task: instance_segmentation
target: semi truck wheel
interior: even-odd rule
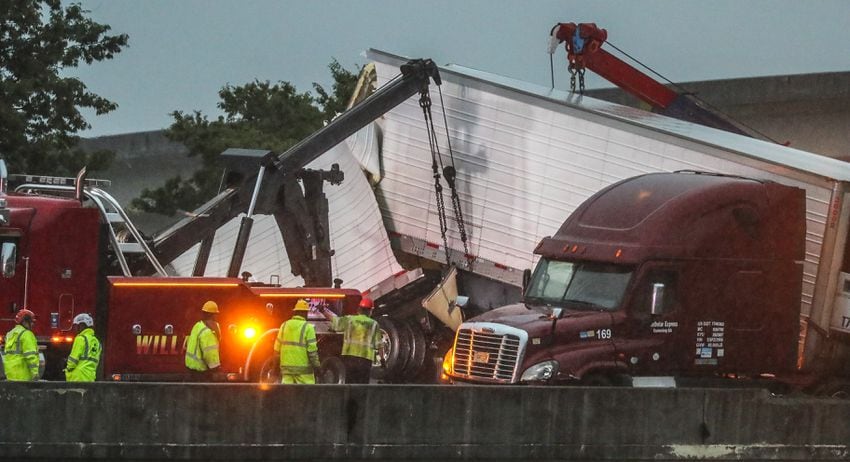
[[[406,381],[415,381],[422,369],[425,361],[427,345],[424,332],[418,323],[414,321],[409,321],[404,323],[404,328],[406,335],[406,340],[409,341],[410,351],[407,362],[401,374],[402,378]]]
[[[329,357],[322,362],[320,371],[317,378],[317,383],[328,384],[346,384],[346,371],[343,361],[338,357]]]
[[[410,342],[403,339],[404,335],[403,326],[397,321],[386,316],[382,316],[377,319],[381,332],[382,339],[377,358],[372,373],[373,377],[380,380],[391,381],[398,379],[399,374],[403,371],[410,353]]]

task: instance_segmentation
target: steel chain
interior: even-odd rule
[[[440,231],[443,240],[447,266],[451,264],[450,256],[447,238],[447,232],[448,228],[443,195],[440,180],[440,174],[438,165],[439,153],[436,143],[436,135],[431,114],[431,109],[432,103],[426,86],[426,88],[420,92],[419,104],[423,111],[428,137],[429,146],[432,157],[432,170],[435,183],[435,192]]]

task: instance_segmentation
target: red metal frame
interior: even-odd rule
[[[655,80],[602,49],[602,44],[607,40],[607,31],[597,27],[595,23],[559,23],[555,35],[559,41],[565,42],[569,64],[576,69],[589,69],[634,95],[654,107],[661,108],[667,108],[679,95]],[[574,39],[577,31],[579,38],[585,43],[581,49],[577,49]]]

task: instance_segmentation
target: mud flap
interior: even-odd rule
[[[423,308],[430,312],[444,324],[455,332],[463,321],[463,318],[461,310],[457,303],[458,297],[457,280],[456,282],[457,272],[456,267],[452,267],[447,274],[429,295],[423,299],[422,304]]]

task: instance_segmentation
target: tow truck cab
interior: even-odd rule
[[[97,210],[81,207],[80,202],[74,199],[0,193],[0,325],[0,336],[14,328],[15,312],[26,307],[37,315],[33,327],[40,349],[47,359],[45,377],[58,378],[74,337],[72,320],[75,315],[84,312],[95,314],[99,268],[99,240],[100,224]]]
[[[641,376],[713,376],[729,374],[752,376],[790,372],[796,365],[805,231],[805,190],[768,181],[694,172],[649,174],[627,179],[603,189],[581,204],[553,236],[542,239],[534,253],[540,256],[521,303],[497,309],[461,324],[444,371],[451,381],[493,383],[562,383],[566,382],[611,383],[617,379]]]

